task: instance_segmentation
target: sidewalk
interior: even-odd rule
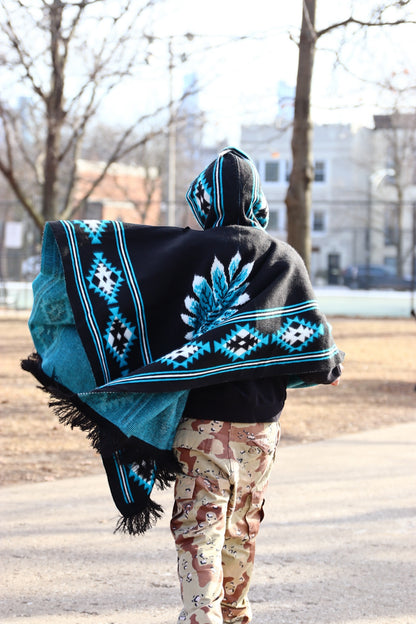
[[[251,593],[255,624],[416,624],[416,426],[416,422],[311,444],[280,448],[266,503],[266,516],[258,540],[256,566]],[[179,605],[174,546],[168,530],[172,490],[156,494],[166,509],[165,517],[146,536],[134,538],[112,534],[117,514],[112,502],[104,475],[84,478],[0,488],[1,574],[0,623],[11,624],[20,621],[32,624],[175,624]]]

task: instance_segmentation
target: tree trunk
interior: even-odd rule
[[[312,77],[316,42],[315,23],[316,0],[304,0],[300,41],[296,92],[295,97],[294,122],[292,140],[292,168],[286,197],[287,215],[288,243],[296,249],[303,259],[308,270],[310,272],[311,250],[311,208],[313,173],[312,141],[313,137],[313,128],[310,113],[310,101]]]
[[[54,0],[49,9],[51,40],[50,52],[51,56],[51,80],[50,91],[46,99],[47,115],[47,133],[45,151],[42,208],[42,215],[45,222],[52,220],[58,215],[57,207],[57,190],[59,163],[59,153],[61,142],[61,134],[65,113],[63,108],[64,92],[65,44],[62,38],[62,16],[64,6],[60,0]]]

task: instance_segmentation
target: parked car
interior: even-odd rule
[[[398,277],[395,273],[384,266],[370,265],[348,266],[343,272],[343,284],[350,288],[365,289],[377,288],[382,289],[410,290],[412,286],[412,279],[404,277]]]
[[[39,274],[41,265],[41,257],[37,255],[29,257],[22,261],[21,268],[21,273],[22,279],[30,281],[32,280]]]

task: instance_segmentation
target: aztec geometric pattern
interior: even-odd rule
[[[149,473],[148,465],[143,461],[140,463],[135,463],[129,464],[129,478],[132,478],[135,483],[143,487],[149,496],[150,495],[155,481],[156,473],[156,467],[154,463],[152,463],[152,467],[149,478],[146,478],[144,472]],[[143,469],[148,468],[145,470]]]
[[[252,328],[247,324],[245,325],[236,325],[236,328],[228,334],[219,342],[215,341],[215,350],[216,352],[220,351],[234,361],[239,359],[243,359],[248,355],[263,345],[267,344],[269,339],[269,335],[262,335],[256,328]]]
[[[318,325],[311,323],[297,317],[291,318],[286,318],[280,330],[276,333],[272,335],[272,342],[276,342],[290,353],[302,351],[305,347],[313,342],[317,337],[324,335],[324,327],[322,323]]]
[[[245,292],[249,284],[247,280],[253,267],[253,262],[241,266],[241,256],[238,251],[231,259],[226,272],[223,264],[215,256],[210,271],[211,285],[203,276],[195,275],[193,281],[194,297],[186,296],[184,303],[189,314],[181,314],[182,321],[193,329],[184,336],[188,341],[217,326],[237,312],[236,308],[250,300],[249,295]]]
[[[199,341],[189,343],[181,347],[162,357],[159,361],[173,365],[174,368],[182,367],[183,368],[187,368],[189,364],[198,359],[204,352],[210,352],[210,344]]]
[[[267,226],[269,221],[269,210],[267,202],[264,195],[262,194],[257,201],[253,206],[252,211],[255,218],[265,230]]]
[[[88,235],[93,245],[101,243],[101,236],[107,227],[110,222],[106,220],[101,221],[99,220],[86,220],[82,221],[77,219],[74,223],[78,224]]]
[[[212,196],[213,190],[211,186],[209,185],[204,172],[203,172],[196,181],[196,182],[192,190],[192,198],[193,200],[192,205],[194,214],[199,224],[204,227],[206,222],[207,216],[211,208],[212,202]]]
[[[50,322],[44,326],[45,331],[50,333],[52,324],[65,324],[69,325],[73,323],[73,313],[68,300],[67,293],[61,294],[55,291],[53,299],[45,301],[43,299],[40,303],[42,309],[45,317]],[[60,285],[56,282],[58,289]]]
[[[251,166],[253,178],[253,201],[251,207],[251,212],[254,218],[260,225],[262,227],[266,230],[269,220],[269,210],[267,201],[261,186],[259,174],[252,160],[246,155],[245,155]]]
[[[107,333],[105,337],[106,341],[106,346],[119,362],[121,366],[125,365],[128,354],[136,337],[134,332],[135,328],[122,316],[118,308],[116,307],[111,308],[111,316],[107,326]]]
[[[106,299],[109,305],[112,305],[117,302],[117,292],[119,289],[122,282],[124,281],[121,270],[117,270],[109,261],[105,259],[102,252],[98,252],[94,254],[95,260],[91,267],[90,272],[87,278],[91,288],[98,294]]]
[[[252,296],[258,287],[255,253],[250,246],[247,251],[244,240],[221,246],[210,254],[205,253],[196,271],[186,267],[178,277],[182,296],[169,303],[172,321],[167,327],[160,317],[156,322],[150,312],[152,303],[145,309],[142,291],[151,303],[152,284],[142,280],[139,252],[130,257],[129,248],[133,248],[133,241],[144,239],[148,231],[125,228],[121,222],[109,222],[115,233],[106,230],[100,245],[93,244],[84,227],[68,222],[60,222],[62,247],[70,244],[70,253],[66,257],[71,272],[69,284],[78,303],[76,322],[80,319],[81,340],[85,340],[87,357],[91,360],[98,385],[118,388],[121,393],[136,387],[149,389],[157,384],[165,390],[177,380],[191,388],[198,379],[218,379],[261,366],[285,366],[304,370],[306,362],[329,360],[336,352],[322,347],[328,343],[325,320],[315,311],[317,303],[309,293],[297,304],[281,306],[283,296],[267,299],[269,307],[260,308],[262,299]],[[152,357],[149,343],[158,355]],[[305,360],[305,354],[311,352],[311,360]],[[268,288],[268,280],[259,283]],[[159,331],[155,323],[161,323]],[[260,254],[259,262],[265,261]],[[148,275],[154,275],[153,268]]]

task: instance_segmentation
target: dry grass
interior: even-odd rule
[[[416,322],[412,319],[332,319],[333,330],[338,346],[346,352],[345,367],[341,384],[336,388],[329,386],[320,386],[306,390],[292,391],[286,406],[283,422],[286,432],[286,438],[298,442],[322,439],[341,434],[374,428],[414,420],[416,416],[416,361],[415,357],[416,337]]]
[[[282,444],[300,443],[329,438],[340,434],[416,420],[416,367],[415,363],[416,325],[414,319],[331,319],[337,345],[347,353],[343,381],[339,387],[322,386],[305,390],[290,390],[282,421],[283,436]],[[26,319],[0,318],[1,379],[0,410],[1,431],[0,436],[0,484],[42,481],[101,472],[101,460],[90,448],[83,433],[60,426],[47,404],[47,396],[37,389],[35,380],[20,369],[20,360],[33,350]]]

